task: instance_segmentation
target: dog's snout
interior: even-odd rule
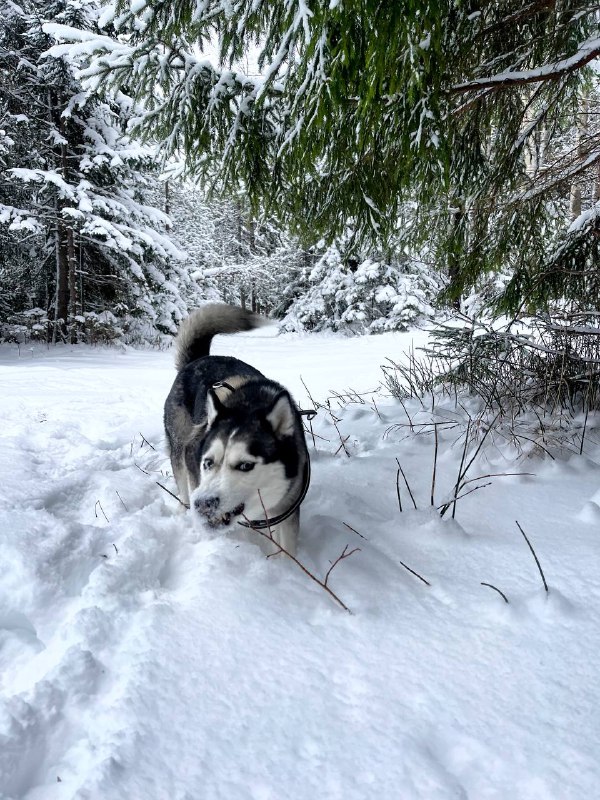
[[[208,514],[215,511],[218,507],[220,503],[219,497],[215,496],[208,497],[202,497],[195,499],[194,503],[194,507],[199,513]]]

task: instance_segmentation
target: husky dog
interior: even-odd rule
[[[194,312],[181,324],[175,344],[177,376],[165,403],[164,420],[170,458],[181,501],[211,527],[225,529],[238,522],[247,527],[269,530],[276,544],[294,555],[299,524],[299,506],[307,491],[310,472],[308,455],[300,415],[288,391],[277,383],[264,377],[257,369],[233,357],[209,355],[211,340],[215,335],[250,330],[266,323],[264,318],[242,309],[224,304],[209,304]]]

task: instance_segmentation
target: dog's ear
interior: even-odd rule
[[[217,417],[225,411],[225,407],[220,400],[215,390],[212,388],[208,390],[206,405],[207,425],[207,429],[211,427]]]
[[[266,415],[266,419],[271,425],[276,436],[281,437],[289,436],[293,435],[295,426],[295,418],[292,406],[292,401],[288,393],[284,391],[279,393],[275,398],[271,407]]]

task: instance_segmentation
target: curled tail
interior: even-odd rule
[[[262,316],[235,306],[213,302],[194,311],[184,320],[179,329],[175,342],[176,351],[175,358],[175,364],[178,371],[182,369],[195,360],[209,354],[211,341],[215,335],[247,331],[268,324],[268,320]]]

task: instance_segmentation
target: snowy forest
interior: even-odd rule
[[[399,11],[396,3],[188,2],[103,3],[99,0],[0,0],[0,283],[0,337],[5,341],[161,343],[194,306],[217,298],[268,313],[286,330],[343,330],[355,333],[400,330],[454,308],[469,313],[552,313],[557,309],[597,313],[600,290],[600,96],[595,58],[600,52],[597,9],[584,3],[436,3]]]
[[[592,800],[600,796],[600,570],[600,5],[574,0],[0,0],[0,793],[0,800]],[[175,333],[192,310],[217,300],[261,312],[269,323],[230,307],[205,308]],[[273,535],[292,522],[296,548]]]

